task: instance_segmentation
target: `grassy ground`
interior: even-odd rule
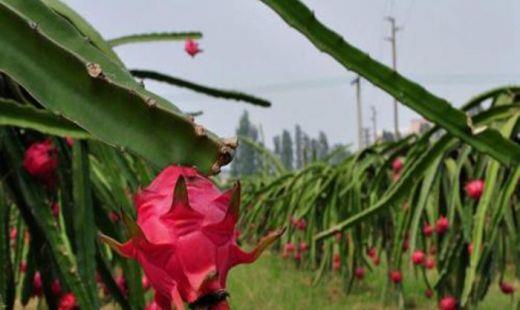
[[[315,287],[311,287],[312,273],[297,270],[290,262],[284,261],[274,254],[264,253],[263,257],[255,264],[236,267],[231,271],[228,282],[228,290],[231,294],[230,300],[233,309],[321,309],[361,309],[365,310],[378,309],[398,309],[396,304],[384,305],[381,300],[381,292],[385,285],[386,275],[383,271],[368,273],[362,283],[357,284],[351,294],[347,296],[343,293],[341,280],[337,277],[333,277],[323,280],[321,284]],[[404,288],[407,308],[424,309],[436,309],[436,301],[427,299],[424,295],[425,286],[411,274],[405,275]],[[479,305],[478,309],[486,310],[513,309],[510,296],[502,295],[495,283],[484,301]]]

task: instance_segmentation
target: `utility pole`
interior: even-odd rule
[[[396,39],[396,35],[397,31],[402,30],[402,28],[396,26],[396,22],[394,17],[389,16],[384,19],[390,22],[391,28],[391,36],[386,38],[387,40],[391,42],[392,48],[392,67],[395,72],[397,68],[397,62]],[[394,97],[394,131],[397,140],[400,136],[399,129],[398,102]]]
[[[372,105],[371,108],[372,115],[371,118],[372,123],[373,139],[374,143],[378,142],[377,141],[377,111],[375,107],[375,106]]]
[[[356,78],[351,81],[351,85],[355,85],[356,89],[356,96],[357,118],[357,124],[358,144],[358,148],[361,150],[363,147],[363,132],[362,117],[361,96],[360,82],[360,78],[358,75]]]

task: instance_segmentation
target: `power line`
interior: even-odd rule
[[[387,16],[385,19],[390,22],[391,28],[391,36],[386,38],[387,40],[391,42],[392,50],[392,67],[395,72],[397,68],[397,60],[396,39],[396,35],[397,31],[401,30],[401,28],[397,27],[395,18],[391,16]],[[394,125],[395,136],[398,138],[400,137],[399,130],[399,123],[398,106],[398,102],[394,97],[393,102]]]

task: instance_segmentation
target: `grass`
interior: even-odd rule
[[[343,283],[338,276],[331,276],[323,279],[319,285],[313,287],[311,283],[313,278],[313,272],[297,270],[293,264],[280,258],[273,253],[264,253],[263,257],[253,264],[235,267],[230,274],[228,282],[228,290],[231,294],[230,302],[233,309],[270,309],[274,310],[297,309],[361,309],[365,310],[388,309],[398,309],[397,304],[383,304],[381,295],[386,283],[386,273],[380,268],[366,274],[365,279],[360,283],[356,283],[351,294],[347,296],[343,289]],[[412,272],[405,275],[403,288],[406,296],[405,308],[426,309],[437,309],[436,299],[428,299],[424,296],[425,286],[420,279],[416,279]],[[510,296],[503,295],[496,284],[494,284],[485,300],[479,304],[478,309],[483,310],[514,309]]]

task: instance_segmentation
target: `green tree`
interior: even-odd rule
[[[292,170],[294,166],[293,165],[293,143],[291,135],[288,130],[284,130],[282,134],[281,145],[281,160],[284,165],[287,169]]]
[[[254,174],[257,170],[261,168],[261,164],[259,155],[255,151],[252,146],[246,144],[242,144],[237,150],[233,161],[231,167],[231,173],[233,176],[244,175],[249,175]],[[253,141],[257,142],[259,134],[257,129],[252,125],[250,121],[248,112],[245,110],[240,119],[238,129],[237,127],[236,134],[239,136],[243,136],[247,137]]]
[[[328,139],[325,133],[321,131],[319,132],[318,143],[318,148],[317,155],[318,159],[322,159],[326,157],[329,152],[329,146]]]
[[[304,133],[301,129],[300,125],[296,125],[295,128],[295,158],[296,162],[295,164],[297,169],[299,169],[303,167],[303,137]]]

